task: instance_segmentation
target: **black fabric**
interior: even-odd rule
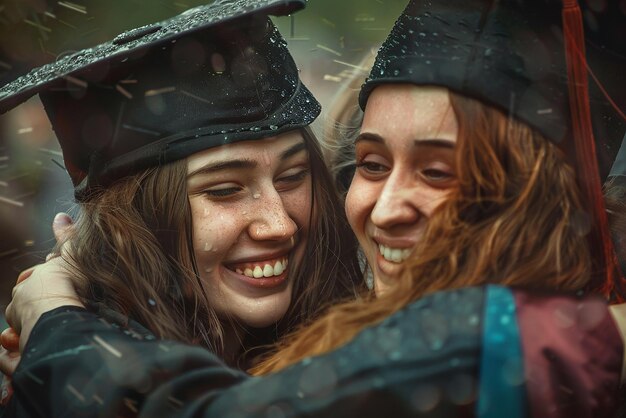
[[[143,169],[177,160],[204,149],[245,140],[264,138],[309,125],[320,114],[321,106],[299,79],[298,70],[283,39],[268,17],[268,13],[285,14],[303,7],[303,1],[256,0],[234,1],[223,0],[184,13],[172,19],[121,35],[111,42],[80,52],[58,62],[40,68],[0,89],[0,111],[5,111],[31,95],[38,92],[63,150],[65,164],[74,184],[76,197],[80,200],[97,187],[104,187],[118,179]]]
[[[470,288],[428,296],[400,311],[379,325],[366,330],[345,346],[329,354],[303,361],[281,372],[266,377],[252,378],[241,372],[227,368],[216,356],[201,348],[147,338],[142,330],[134,331],[135,323],[124,329],[103,320],[85,310],[61,308],[44,315],[34,328],[13,381],[15,394],[4,416],[37,417],[118,417],[138,416],[156,418],[164,417],[372,417],[395,416],[463,417],[474,415],[474,396],[478,375],[484,296],[484,289]],[[459,384],[472,383],[462,391]]]

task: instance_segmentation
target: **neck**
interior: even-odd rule
[[[238,367],[238,361],[244,350],[243,340],[245,336],[245,332],[242,327],[232,321],[225,321],[223,324],[223,338],[224,348],[222,357],[226,364],[232,367]]]

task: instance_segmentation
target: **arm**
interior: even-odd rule
[[[265,416],[273,411],[287,416],[400,416],[429,411],[437,416],[456,416],[473,411],[476,406],[476,393],[483,370],[481,344],[492,346],[485,334],[495,335],[485,328],[484,317],[492,305],[484,289],[469,288],[431,295],[412,304],[380,324],[359,334],[352,342],[334,352],[302,362],[281,372],[261,378],[252,378],[226,367],[212,354],[200,348],[138,336],[137,332],[102,321],[95,315],[76,308],[63,308],[44,315],[35,328],[14,378],[16,394],[10,408],[43,417],[82,416],[134,416],[139,413],[146,417],[211,416]],[[605,374],[601,385],[593,387],[593,367],[578,367],[579,355],[590,359],[589,364],[610,372],[617,362],[621,366],[622,344],[614,339],[616,330],[608,315],[606,305],[594,303],[600,320],[591,325],[583,320],[568,351],[562,352],[556,343],[572,337],[556,321],[543,321],[545,330],[553,330],[554,334],[537,336],[544,343],[549,379],[545,397],[528,394],[530,404],[562,412],[559,417],[576,406],[584,416],[599,416],[597,412],[611,411],[616,401],[609,396],[619,387],[619,371]],[[554,312],[548,298],[538,297],[525,300],[515,291],[515,305],[526,304],[538,312]],[[552,402],[550,390],[569,385],[566,405]],[[534,318],[518,308],[522,340],[528,339],[523,325]],[[566,311],[581,304],[577,299],[562,297],[559,303]],[[603,344],[603,334],[610,347],[599,355],[592,350]],[[523,378],[514,381],[513,391],[525,390]],[[593,404],[588,404],[589,381],[594,392]],[[514,364],[529,364],[525,351],[523,362]]]
[[[381,416],[390,414],[400,416],[416,408],[433,409],[449,417],[471,409],[472,399],[445,397],[451,379],[462,386],[469,376],[477,376],[483,291],[476,289],[466,289],[454,293],[434,295],[408,307],[378,326],[361,334],[350,344],[332,353],[296,365],[280,373],[261,378],[249,378],[244,373],[227,368],[214,355],[201,348],[136,336],[136,332],[104,322],[93,314],[74,307],[61,308],[44,315],[37,324],[24,351],[23,359],[14,376],[15,393],[10,408],[34,417],[97,416],[134,416],[138,410],[144,417],[217,416],[264,417],[277,408],[286,416]],[[432,406],[429,395],[441,393],[441,398]],[[451,298],[456,301],[451,310]]]

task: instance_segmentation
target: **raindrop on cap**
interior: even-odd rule
[[[150,34],[154,33],[158,31],[162,28],[160,25],[151,25],[139,28],[128,31],[119,35],[113,40],[113,44],[118,45],[123,45],[139,39]]]

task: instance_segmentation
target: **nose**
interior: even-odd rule
[[[272,186],[269,190],[265,190],[254,195],[256,201],[254,205],[256,209],[253,220],[250,223],[248,229],[249,236],[254,240],[259,241],[285,241],[289,240],[296,234],[298,227],[287,211],[280,195]]]
[[[418,203],[419,198],[415,185],[401,174],[392,173],[386,182],[370,216],[374,225],[382,229],[388,229],[398,225],[411,225],[417,222],[421,216]]]

